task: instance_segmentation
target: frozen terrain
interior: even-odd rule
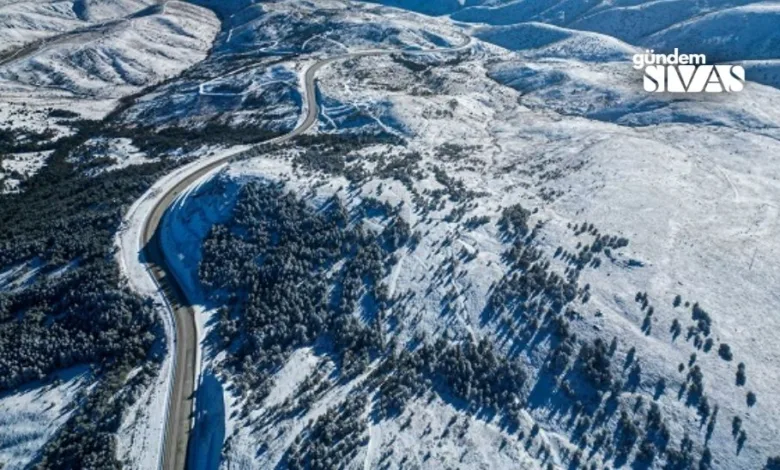
[[[176,76],[205,58],[221,25],[213,11],[185,2],[160,2],[137,0],[37,1],[0,1],[0,196],[5,207],[17,206],[27,183],[53,160],[60,170],[66,167],[62,154],[71,147],[74,136],[95,132],[95,123],[125,103],[129,96]],[[0,468],[26,468],[43,457],[44,445],[62,436],[62,429],[93,397],[89,383],[104,384],[103,368],[93,381],[91,368],[36,372],[42,380],[0,394],[0,414],[3,428],[0,438]],[[30,334],[20,340],[32,349],[19,351],[1,365],[3,380],[16,359],[45,349],[34,341],[52,341],[35,337],[37,322],[67,324],[69,311],[59,311],[59,303],[47,306],[42,312],[27,307],[7,318],[5,300],[33,296],[46,284],[49,290],[60,288],[57,283],[79,265],[79,259],[57,260],[49,264],[32,254],[27,260],[0,268],[0,310],[2,314],[2,343],[17,341],[14,324],[30,321]],[[115,399],[136,403],[119,418],[116,458],[134,468],[153,468],[158,463],[163,423],[159,420],[166,407],[169,362],[162,361],[159,373],[132,399],[120,393]],[[92,179],[134,167],[146,167],[158,160],[148,156],[124,130],[111,135],[96,135],[64,158],[79,169],[76,174]],[[19,236],[3,241],[2,257],[16,256],[14,243],[23,243]],[[128,390],[150,371],[135,369],[124,376]],[[155,355],[164,352],[165,332],[161,332]],[[75,227],[49,227],[49,233],[71,232]],[[68,196],[75,205],[80,193],[75,187]],[[58,352],[61,363],[69,363],[68,351]],[[89,343],[93,338],[79,336],[78,343]],[[46,217],[44,209],[40,215],[31,210],[31,217]],[[135,331],[140,335],[151,335],[150,331]],[[98,204],[117,203],[103,199]],[[41,249],[40,256],[51,256]],[[126,208],[116,207],[117,214]]]
[[[290,165],[303,149],[290,149],[235,164],[221,176],[204,184],[172,212],[170,256],[180,261],[179,272],[197,287],[198,248],[211,226],[226,221],[237,187],[255,179],[280,182],[317,208],[334,193],[352,208],[368,195],[407,208],[401,211],[414,231],[425,234],[417,248],[406,248],[385,281],[396,305],[388,332],[404,344],[420,336],[489,337],[509,355],[518,355],[531,370],[542,370],[556,344],[541,336],[530,340],[515,332],[523,323],[484,317],[491,291],[511,269],[503,259],[507,244],[496,226],[501,209],[519,203],[534,212],[529,223],[541,226],[535,244],[561,273],[570,262],[559,260],[559,252],[575,254],[594,237],[571,229],[584,223],[631,241],[628,247],[615,250],[596,268],[584,268],[577,284],[590,290],[586,300],[577,300],[570,326],[579,341],[619,338],[612,362],[629,387],[616,404],[641,424],[651,401],[660,407],[671,432],[670,450],[679,448],[683,435],[691,437],[697,463],[706,448],[712,468],[759,468],[773,452],[772,436],[780,424],[772,411],[779,379],[772,366],[780,356],[769,336],[779,325],[772,313],[780,303],[772,288],[780,274],[771,254],[778,252],[776,205],[780,192],[775,173],[779,117],[770,105],[780,96],[774,88],[751,83],[743,94],[682,101],[664,95],[649,101],[626,59],[636,48],[610,36],[532,23],[475,29],[476,36],[510,50],[481,43],[472,54],[454,61],[369,58],[331,66],[320,77],[323,106],[320,132],[379,132],[404,137],[405,145],[368,147],[346,161],[370,171],[378,153],[393,159],[413,150],[423,155],[419,167],[429,176],[414,180],[413,189],[393,179],[370,179],[352,187],[345,177]],[[548,400],[539,399],[531,381],[521,436],[537,424],[541,437],[518,440],[491,418],[475,417],[437,396],[409,404],[401,417],[375,420],[369,394],[362,445],[347,467],[421,465],[506,466],[571,465],[579,447],[597,467],[618,457],[576,436],[583,419],[559,402],[566,396],[553,386]],[[274,385],[263,404],[253,410],[224,383],[225,396],[215,404],[216,415],[225,417],[226,452],[223,463],[248,468],[279,465],[297,436],[306,434],[306,423],[343,404],[366,377],[342,382],[330,356],[316,348],[296,350],[273,379]],[[419,195],[448,189],[430,173],[433,167],[445,167],[448,176],[476,195],[468,204],[445,201],[430,213],[420,204]],[[314,373],[331,377],[331,384],[302,415],[276,420],[280,409],[295,408],[301,382]],[[685,334],[694,302],[710,313],[712,346],[703,346]],[[703,373],[708,406],[706,420],[686,396],[686,374],[695,363]],[[439,287],[438,271],[453,255],[472,253],[447,283]],[[223,354],[206,339],[205,368],[219,367]],[[615,415],[590,431],[594,436],[606,429],[620,437],[621,424]],[[213,333],[216,311],[204,310],[204,339]],[[747,365],[747,385],[735,384],[736,363]],[[743,443],[731,428],[735,416],[748,437]],[[467,219],[484,217],[490,221],[476,229],[465,224]],[[442,318],[441,306],[455,291],[452,310]],[[652,312],[635,301],[636,292],[646,293]],[[717,353],[721,344],[728,344],[733,357],[725,360]],[[682,324],[682,337],[669,332],[675,320]],[[622,462],[638,459],[638,443]],[[748,390],[759,397],[754,404],[745,404]],[[672,306],[677,294],[689,305]],[[466,211],[453,221],[448,213]]]
[[[39,40],[49,38],[81,28],[122,18],[155,4],[153,0],[91,1],[78,0],[72,1],[3,0],[0,5],[0,54],[18,47]]]
[[[74,119],[102,119],[120,104],[119,100],[144,88],[180,73],[205,57],[220,26],[220,22],[212,11],[187,3],[175,1],[160,3],[132,0],[88,2],[0,2],[0,43],[9,48],[0,58],[0,131],[10,129],[24,134],[50,132],[53,138],[74,134]],[[7,178],[6,190],[14,190],[20,178]],[[69,113],[64,119],[56,113]],[[23,154],[15,159],[26,159]]]
[[[35,87],[93,98],[117,98],[135,91],[142,87],[176,74],[204,57],[219,24],[212,12],[183,2],[172,1],[157,6],[144,8],[113,20],[95,24],[83,29],[75,28],[49,41],[41,41],[10,55],[3,63],[0,73],[4,93],[22,93]]]
[[[369,392],[361,444],[345,465],[349,468],[404,465],[488,467],[571,466],[576,458],[598,465],[626,465],[639,458],[639,440],[623,458],[593,442],[604,431],[622,440],[624,425],[616,411],[598,425],[587,422],[567,405],[566,387],[579,387],[576,361],[567,369],[565,387],[546,382],[544,370],[557,343],[541,333],[529,336],[520,316],[485,316],[492,293],[512,269],[504,257],[509,243],[497,225],[502,209],[518,203],[532,212],[528,225],[539,227],[534,243],[555,273],[568,271],[577,253],[594,242],[594,232],[628,238],[629,245],[600,256],[600,265],[582,269],[576,284],[589,294],[571,304],[567,324],[579,342],[619,339],[611,362],[625,387],[614,405],[642,427],[651,402],[660,408],[672,436],[667,448],[678,450],[684,435],[691,439],[696,466],[706,450],[711,468],[760,468],[775,452],[773,437],[780,424],[773,410],[780,378],[773,370],[780,353],[770,337],[780,322],[774,313],[780,302],[773,289],[780,275],[772,256],[777,253],[778,139],[777,89],[752,83],[739,95],[677,100],[670,96],[646,97],[626,57],[637,49],[618,38],[535,23],[480,27],[473,34],[500,47],[484,43],[458,58],[367,58],[330,66],[318,78],[323,105],[320,133],[379,133],[404,138],[404,145],[367,146],[347,155],[347,167],[375,171],[380,157],[401,159],[407,151],[422,155],[411,187],[392,177],[375,176],[355,183],[330,170],[302,165],[304,148],[289,148],[234,164],[218,177],[200,186],[171,212],[169,255],[178,261],[179,272],[196,289],[199,246],[212,225],[226,222],[237,188],[253,181],[279,181],[317,208],[334,193],[353,209],[369,196],[404,208],[400,213],[423,240],[415,247],[402,248],[397,264],[384,280],[395,306],[387,330],[401,344],[414,344],[417,337],[490,338],[504,354],[521,358],[534,378],[522,392],[526,405],[518,434],[507,433],[498,419],[467,413],[450,397],[433,396],[411,401],[401,416],[377,420],[370,409],[379,396]],[[283,463],[296,436],[307,436],[307,423],[347,403],[368,376],[339,381],[337,360],[317,346],[294,351],[274,377],[272,390],[259,406],[229,392],[235,384],[223,377],[224,398],[214,396],[200,405],[225,418],[226,443],[222,465],[255,468]],[[297,385],[316,374],[331,378],[330,384],[297,414],[284,414],[303,398]],[[707,406],[706,415],[686,390],[694,364],[702,373]],[[690,309],[695,302],[708,313],[711,345],[705,347]],[[203,368],[220,371],[224,353],[206,338]],[[432,170],[438,166],[470,197],[462,203]],[[205,301],[203,338],[214,334],[217,312]],[[440,278],[440,271],[460,255],[466,257],[451,277]],[[734,383],[738,362],[747,365],[747,384]],[[660,468],[672,458],[658,455],[650,466]],[[487,222],[476,227],[465,222],[485,217]],[[747,405],[746,392],[754,392],[758,401]],[[580,440],[581,425],[594,437]],[[681,323],[682,335],[671,332],[676,321]],[[741,428],[733,432],[734,417],[741,419]],[[718,354],[724,343],[732,354]],[[451,196],[432,200],[437,191]],[[538,424],[538,437],[528,434]]]
[[[0,155],[0,191],[14,194],[53,157],[52,141],[91,128],[80,119],[111,119],[68,154],[66,161],[90,180],[164,164],[166,173],[134,204],[121,207],[123,223],[113,239],[116,259],[127,287],[146,298],[163,323],[151,355],[172,351],[173,327],[167,302],[139,259],[143,226],[158,198],[192,167],[229,156],[237,158],[224,169],[200,179],[178,198],[161,223],[166,257],[195,306],[199,365],[191,460],[194,468],[293,468],[302,461],[315,468],[637,468],[762,469],[778,452],[780,387],[779,296],[780,212],[780,19],[776,2],[725,1],[387,0],[367,3],[327,0],[154,2],[141,0],[54,2],[0,0],[0,128],[18,141],[42,148]],[[263,329],[243,321],[252,295],[244,290],[267,260],[264,252],[246,261],[252,236],[274,248],[275,234],[237,209],[253,188],[278,185],[305,209],[325,218],[337,200],[345,212],[344,239],[408,227],[410,235],[390,251],[373,291],[362,284],[348,325],[379,337],[382,348],[356,353],[338,344],[333,330],[311,337],[305,322],[321,312],[293,296],[271,301],[290,311],[303,305],[295,323]],[[25,468],[78,407],[92,378],[86,368],[59,371],[60,380],[30,383],[0,396],[0,468]],[[665,51],[676,48],[747,66],[748,85],[740,94],[697,96],[647,95],[629,56],[647,47]],[[116,458],[129,468],[154,468],[160,464],[174,359],[168,354],[116,423]],[[437,369],[447,355],[413,368],[429,345],[456,348],[489,343],[491,364],[508,365],[525,379],[508,393],[491,395],[492,375],[471,362],[460,363],[456,377]],[[373,49],[394,49],[396,54],[336,61],[319,71],[315,88],[321,112],[315,130],[289,144],[249,148],[299,125],[305,113],[303,74],[317,59]],[[0,293],[17,292],[67,271],[77,260],[52,273],[35,257],[0,269]],[[205,281],[217,233],[230,233],[217,261],[220,273],[243,272],[233,292]],[[307,277],[322,281],[335,299],[346,289],[334,280],[354,260],[346,255]],[[400,52],[460,44],[464,34],[476,39],[469,47],[452,54],[413,55]],[[293,327],[299,340],[292,346],[255,347]],[[278,277],[304,265],[280,263]],[[141,370],[133,369],[122,378],[130,383]]]
[[[78,404],[78,399],[90,382],[90,374],[86,368],[79,367],[62,371],[49,383],[33,383],[12,392],[0,394],[0,460],[4,469],[13,470],[28,468],[48,440],[67,419]]]
[[[0,191],[7,193],[18,190],[20,182],[28,178],[36,172],[45,164],[47,157],[50,151],[43,152],[23,153],[7,156],[0,161]]]
[[[498,26],[518,25],[522,27],[535,22],[584,31],[599,33],[639,47],[667,53],[678,47],[682,52],[705,53],[712,62],[747,61],[750,80],[779,87],[777,56],[780,34],[778,26],[780,7],[776,2],[757,0],[735,0],[692,2],[684,0],[658,1],[645,0],[633,1],[541,0],[537,1],[517,0],[475,0],[471,1],[439,0],[430,2],[415,0],[376,0],[376,2],[437,15],[449,15],[457,21]]]

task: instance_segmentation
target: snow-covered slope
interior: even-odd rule
[[[286,468],[292,455],[305,450],[317,425],[340,427],[339,410],[350,409],[353,449],[345,454],[340,442],[326,442],[344,468],[482,468],[665,467],[677,459],[689,459],[687,468],[761,468],[777,451],[780,347],[773,337],[778,328],[778,237],[780,92],[752,82],[739,94],[686,97],[645,94],[628,58],[639,46],[707,52],[711,60],[747,61],[749,80],[778,84],[777,4],[742,1],[390,0],[368,4],[335,0],[197,1],[221,12],[223,28],[208,10],[178,1],[147,9],[148,2],[0,2],[0,37],[31,47],[0,66],[0,99],[20,108],[28,101],[69,109],[100,118],[120,97],[188,69],[186,73],[139,97],[117,117],[117,127],[172,130],[172,141],[205,137],[226,145],[293,128],[303,112],[302,73],[318,58],[374,48],[418,49],[455,44],[463,31],[477,37],[472,48],[451,55],[366,57],[331,64],[318,74],[317,90],[321,111],[317,129],[305,140],[283,147],[268,147],[201,181],[178,201],[164,221],[166,252],[195,300],[203,360],[193,447],[196,464],[212,468]],[[410,228],[416,240],[395,250],[380,281],[387,296],[386,317],[372,316],[373,299],[359,302],[354,316],[402,350],[417,351],[424,341],[459,345],[486,338],[501,358],[515,359],[528,378],[505,400],[478,402],[481,390],[458,395],[444,378],[422,375],[424,392],[407,398],[397,416],[379,411],[400,368],[374,374],[386,364],[383,350],[368,358],[361,373],[350,377],[326,336],[289,349],[252,352],[278,356],[264,394],[241,387],[254,364],[229,361],[240,344],[220,344],[223,292],[207,292],[199,280],[204,240],[214,225],[229,224],[242,187],[276,181],[317,212],[335,195],[367,232],[389,228],[388,219],[366,214],[368,201],[386,202]],[[0,434],[0,463],[29,461],[55,428],[29,422],[28,409],[65,420],[68,407],[30,408],[33,395],[65,404],[85,383],[75,379],[62,386],[36,386],[0,398],[0,411],[18,406],[9,435]],[[121,420],[117,456],[130,467],[149,468],[158,461],[170,362],[164,362],[162,373]],[[106,157],[109,169],[156,160],[128,137],[94,137],[71,158]],[[138,231],[120,233],[125,274],[150,297],[157,290],[137,264]],[[508,232],[502,214],[519,204],[532,232],[525,240]],[[44,128],[55,122],[44,113],[0,113],[16,124]],[[244,150],[174,147],[170,153],[187,158],[214,158]],[[0,272],[0,284],[14,289],[35,273],[26,265]],[[614,340],[607,359],[591,362],[587,345]],[[593,392],[592,366],[608,369],[610,386]],[[134,204],[128,215],[140,228],[152,199]],[[577,294],[560,306],[547,300],[564,283]],[[648,426],[656,409],[669,435]],[[505,412],[509,405],[520,408],[508,427]],[[604,250],[602,238],[627,240]],[[736,379],[740,362],[747,368],[746,380]],[[513,261],[526,248],[535,259]],[[21,162],[4,159],[3,173]],[[176,179],[170,176],[155,187],[159,191]],[[437,15],[423,16],[380,4]],[[524,298],[506,286],[533,293]],[[213,53],[201,63],[214,37]]]
[[[173,1],[158,7],[150,7],[125,17],[61,35],[5,62],[0,69],[0,78],[11,83],[2,88],[21,87],[41,87],[57,89],[91,97],[121,97],[145,86],[176,74],[191,65],[203,59],[219,26],[219,22],[210,11],[181,2]]]
[[[43,143],[73,133],[79,119],[100,120],[117,107],[120,99],[179,74],[205,58],[220,27],[220,22],[211,10],[180,1],[155,2],[142,0],[98,0],[86,2],[0,2],[0,44],[10,46],[5,52],[0,51],[0,128],[15,133],[31,142]],[[12,191],[22,179],[6,169],[5,188]],[[6,163],[25,160],[25,155],[8,155]],[[20,173],[29,177],[33,171]]]
[[[83,24],[72,10],[72,2],[66,1],[53,3],[33,2],[16,2],[8,0],[0,3],[0,53],[9,51],[14,48],[33,41],[82,26]]]
[[[315,57],[376,48],[434,48],[459,43],[462,38],[443,28],[438,20],[422,26],[416,16],[400,10],[384,10],[381,16],[359,3],[355,8],[336,1],[292,5],[288,2],[258,3],[244,9],[240,3],[231,10],[226,3],[220,8],[227,9],[225,26],[215,42],[213,54],[185,76],[164,85],[154,93],[141,98],[121,116],[129,124],[186,125],[202,127],[210,123],[238,128],[250,128],[253,133],[278,132],[292,129],[298,121],[303,104],[301,93],[302,73]]]
[[[464,7],[464,0],[438,0],[434,1],[422,0],[382,0],[375,3],[381,3],[387,6],[410,10],[432,15],[439,15],[450,14]]]
[[[100,23],[123,18],[156,3],[154,0],[68,0],[64,1],[14,0],[2,0],[0,4],[0,54],[25,44]]]
[[[609,62],[629,60],[632,54],[640,52],[640,50],[614,38],[605,35],[568,29],[536,22],[531,22],[508,26],[494,26],[482,27],[475,30],[474,35],[483,40],[513,51],[526,51],[534,57],[539,58],[560,58],[594,62]]]
[[[205,58],[221,25],[213,11],[190,3],[175,1],[129,0],[22,1],[0,0],[0,183],[0,206],[13,198],[14,203],[31,200],[30,193],[17,196],[5,193],[25,191],[24,181],[56,159],[52,173],[72,185],[76,193],[90,186],[86,177],[152,162],[121,129],[114,129],[121,135],[103,135],[102,119],[130,95],[177,75]],[[81,412],[86,400],[94,400],[89,383],[105,384],[105,369],[89,368],[91,355],[76,358],[88,364],[82,368],[40,372],[35,377],[45,378],[41,383],[28,383],[0,394],[0,468],[23,469],[45,456],[40,451],[55,438],[70,439],[57,431],[76,413]],[[116,444],[116,457],[130,468],[154,468],[159,461],[171,361],[161,363],[159,376],[136,396],[117,396],[109,399],[115,401],[117,432],[101,442],[111,448]],[[16,323],[28,322],[35,327],[61,322],[73,311],[57,311],[45,319],[37,315],[43,312],[10,301],[12,314],[8,315],[8,298],[29,296],[44,304],[32,291],[45,282],[53,289],[59,289],[58,278],[81,261],[73,259],[54,271],[35,256],[28,261],[0,267],[3,343],[7,348],[9,335],[15,335]],[[27,241],[4,241],[3,257],[20,255],[12,252]],[[138,335],[158,335],[160,348],[173,339],[143,326]],[[137,382],[154,370],[137,369],[120,378]],[[28,348],[35,351],[40,332],[36,330],[22,340]],[[1,368],[8,371],[20,365],[4,360]],[[103,461],[97,463],[80,462],[82,466],[108,465]],[[115,200],[115,215],[124,210]],[[137,174],[151,174],[148,165]],[[67,358],[53,367],[71,364]],[[93,340],[81,335],[77,343]],[[36,319],[25,317],[32,309]],[[72,163],[81,171],[70,172]]]
[[[51,152],[41,152],[23,153],[5,156],[0,162],[0,193],[7,193],[16,191],[22,181],[35,174],[45,163],[47,158]]]
[[[561,114],[583,116],[593,119],[633,126],[644,126],[665,123],[680,123],[722,125],[759,133],[768,132],[774,135],[775,123],[778,117],[773,104],[765,107],[759,103],[776,103],[778,99],[775,89],[754,83],[748,85],[750,92],[738,97],[731,95],[690,95],[684,99],[668,94],[648,94],[642,92],[641,75],[623,62],[605,63],[589,63],[574,59],[533,59],[540,56],[535,50],[521,52],[522,58],[507,56],[489,66],[488,71],[490,76],[522,93],[526,107],[552,109]]]
[[[204,368],[220,380],[204,396],[208,443],[225,435],[223,467],[284,468],[297,442],[305,442],[317,420],[366,399],[364,409],[357,411],[359,446],[343,460],[345,468],[407,467],[436,468],[566,468],[574,466],[661,468],[688,454],[690,468],[760,468],[777,453],[772,440],[780,424],[773,409],[780,380],[773,367],[780,355],[770,336],[780,327],[774,312],[780,305],[773,287],[780,275],[771,254],[779,252],[776,200],[780,200],[777,169],[780,92],[751,82],[741,94],[700,97],[649,96],[642,91],[641,76],[626,59],[635,46],[601,32],[530,22],[468,27],[482,42],[459,56],[365,58],[332,65],[321,72],[318,83],[322,109],[318,134],[389,135],[403,140],[318,155],[317,162],[335,158],[353,172],[305,162],[305,146],[266,150],[203,183],[176,206],[168,221],[167,251],[192,289],[197,289],[202,243],[212,225],[225,223],[241,187],[259,181],[278,181],[317,210],[335,194],[355,214],[362,201],[374,197],[397,208],[421,241],[401,249],[384,281],[393,306],[381,328],[399,344],[414,350],[422,337],[464,342],[488,337],[502,355],[519,358],[529,372],[529,382],[519,390],[523,407],[518,430],[508,431],[500,416],[471,409],[452,395],[435,390],[409,400],[400,416],[377,417],[383,391],[366,385],[379,361],[371,362],[363,375],[347,379],[340,376],[339,360],[320,342],[293,350],[273,375],[269,393],[258,403],[237,390],[240,373],[225,360],[231,351],[212,339],[218,335],[218,298],[205,300],[199,317],[205,345]],[[526,278],[507,261],[512,243],[498,222],[504,209],[516,203],[529,210],[529,227],[539,226],[533,242],[547,275],[575,276],[579,298],[569,304],[558,326],[577,338],[561,375],[550,377],[551,363],[566,355],[555,333],[526,318],[537,297],[515,306],[511,297],[500,315],[488,308],[503,282]],[[616,337],[609,361],[618,391],[583,396],[582,346],[598,339],[608,344]],[[246,52],[251,44],[270,44],[279,51],[279,15],[255,7],[228,42]],[[336,22],[340,15],[386,14],[382,28],[403,30],[415,22],[412,16],[395,17],[378,8],[328,11],[338,2],[314,2],[324,8],[308,24]],[[599,262],[575,269],[580,253],[590,253],[597,233],[626,238],[629,245],[598,253]],[[648,415],[658,407],[670,437],[659,443],[647,427]],[[448,37],[459,28],[444,18],[416,18],[417,22],[434,24],[438,35]],[[707,311],[708,347],[701,332],[694,304]],[[631,426],[640,431],[624,455],[619,451]],[[310,43],[312,51],[340,49],[328,40]],[[747,365],[747,383],[735,381],[738,363]],[[384,40],[382,35],[354,37],[355,44]],[[704,394],[698,397],[691,391],[700,371]],[[379,231],[387,221],[371,219],[365,225]],[[619,1],[592,11],[632,7]],[[641,462],[649,445],[653,452],[650,464]],[[556,3],[539,19],[565,7]],[[380,174],[382,166],[403,170]],[[755,393],[758,401],[748,403],[747,392]],[[408,164],[408,152],[421,158]],[[294,12],[299,5],[280,1]],[[206,451],[201,462],[215,457]]]
[[[0,394],[0,462],[5,470],[20,470],[29,467],[34,461],[39,452],[61,425],[66,421],[78,404],[78,400],[90,381],[90,373],[86,367],[76,367],[71,369],[62,371],[50,383],[32,383],[16,391]]]
[[[660,50],[671,50],[677,47],[688,52],[705,53],[711,62],[719,62],[743,60],[767,60],[780,58],[780,2],[765,2],[720,10],[693,18],[651,34],[641,41],[642,45],[653,47]]]
[[[636,0],[614,1],[564,0],[503,0],[463,2],[434,1],[427,2],[406,2],[402,7],[431,14],[450,14],[453,19],[469,23],[481,23],[497,26],[522,25],[517,29],[494,29],[489,33],[482,32],[482,38],[511,49],[511,43],[517,44],[519,34],[524,37],[523,42],[536,40],[540,37],[549,37],[550,33],[533,33],[521,24],[534,22],[599,33],[625,42],[634,46],[661,51],[672,51],[675,47],[686,52],[707,54],[710,62],[780,59],[780,19],[777,14],[780,8],[777,2],[756,0],[715,0],[696,2],[685,0]],[[765,62],[760,65],[748,67],[748,80],[779,87],[777,65]],[[593,42],[593,37],[584,36],[585,42]],[[387,0],[386,4],[395,5],[395,0]]]

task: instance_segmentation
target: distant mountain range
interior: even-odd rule
[[[455,20],[468,23],[479,23],[495,26],[508,26],[531,22],[545,23],[569,29],[599,33],[610,36],[635,46],[663,52],[679,48],[681,52],[706,53],[710,62],[743,62],[747,69],[749,80],[776,86],[780,86],[780,2],[741,0],[711,0],[701,1],[679,0],[622,0],[612,1],[566,0],[374,0],[383,4],[435,15],[450,15]],[[512,48],[510,44],[494,35],[489,40],[497,40],[501,46]]]

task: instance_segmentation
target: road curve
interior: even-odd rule
[[[240,154],[236,153],[213,160],[204,161],[202,165],[196,165],[179,175],[179,180],[158,198],[145,221],[140,242],[147,270],[168,301],[175,327],[174,346],[169,350],[174,352],[173,384],[170,388],[161,463],[164,470],[181,470],[187,466],[188,444],[194,414],[193,402],[198,364],[198,338],[195,320],[195,313],[185,291],[166,260],[160,235],[161,223],[165,214],[174,201],[194,183],[205,176],[222,168]],[[306,70],[304,79],[307,113],[304,120],[289,133],[262,143],[258,145],[274,144],[286,142],[306,132],[316,124],[320,110],[315,91],[317,73],[330,63],[353,58],[402,53],[412,55],[455,52],[467,49],[471,44],[472,39],[464,34],[462,43],[453,47],[422,50],[369,50],[350,53],[323,59],[314,63]]]

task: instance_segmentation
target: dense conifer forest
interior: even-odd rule
[[[86,177],[83,166],[68,159],[72,151],[98,131],[98,123],[84,122],[75,135],[60,139],[52,146],[55,150],[41,170],[22,185],[22,192],[0,195],[0,266],[35,270],[35,274],[22,286],[0,292],[0,391],[10,390],[33,381],[47,381],[52,373],[78,364],[91,367],[96,385],[54,440],[49,443],[37,463],[38,468],[117,468],[114,433],[118,428],[125,407],[135,399],[136,388],[156,372],[152,346],[161,340],[161,327],[149,304],[123,287],[115,259],[113,241],[125,211],[157,178],[173,166],[169,162],[152,163]],[[129,383],[125,380],[129,372],[138,368],[142,371]]]

